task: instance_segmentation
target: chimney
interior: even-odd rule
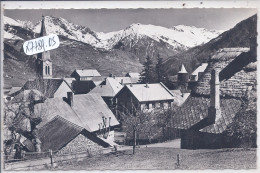
[[[121,85],[123,85],[123,79],[121,79]]]
[[[209,110],[208,112],[210,117],[214,117],[215,121],[221,117],[220,102],[220,90],[219,75],[219,71],[214,69],[213,69],[211,73],[210,90],[210,105]]]
[[[68,105],[69,104],[72,108],[73,106],[73,99],[74,95],[73,92],[67,92]]]
[[[146,83],[145,87],[148,88],[149,88],[148,83]]]

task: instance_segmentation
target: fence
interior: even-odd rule
[[[55,166],[58,163],[71,160],[78,160],[83,159],[87,157],[91,157],[92,155],[93,154],[88,151],[81,152],[77,153],[63,154],[62,155],[58,154],[58,151],[54,151],[50,150],[47,152],[33,152],[23,153],[21,159],[13,159],[14,153],[10,155],[4,155],[4,169],[7,170],[27,170],[36,169],[51,168]],[[115,150],[114,149],[113,147],[109,147],[111,148],[105,148],[95,153],[104,154],[109,153]]]

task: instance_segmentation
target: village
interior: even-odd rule
[[[127,72],[125,76],[117,76],[112,73],[108,76],[102,76],[97,69],[74,69],[69,77],[53,78],[53,70],[52,51],[47,51],[37,54],[35,78],[28,80],[23,86],[11,88],[5,96],[5,109],[4,150],[5,169],[10,170],[23,170],[23,166],[27,165],[25,169],[30,170],[43,165],[54,168],[65,160],[77,160],[106,154],[112,152],[116,153],[128,149],[133,155],[138,153],[142,147],[164,143],[168,141],[174,141],[175,148],[193,150],[204,149],[241,148],[256,148],[256,133],[253,129],[241,140],[231,135],[233,126],[240,114],[250,114],[256,107],[256,68],[257,64],[256,47],[256,38],[252,38],[250,47],[221,48],[212,55],[210,61],[201,64],[192,73],[188,73],[184,64],[180,65],[179,71],[173,80],[169,81],[164,78],[151,82],[149,78],[149,66],[144,66],[145,70],[141,73],[132,71]],[[40,38],[47,35],[43,17],[41,25]],[[180,167],[178,154],[175,166]],[[146,62],[150,62],[148,57]]]

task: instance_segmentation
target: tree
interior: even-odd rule
[[[155,81],[155,77],[154,73],[155,74],[152,60],[149,55],[148,55],[146,59],[146,62],[144,64],[144,70],[141,72],[140,83],[153,83]]]
[[[163,68],[163,63],[162,65],[163,61],[163,60],[160,56],[158,52],[157,59],[157,63],[155,68],[157,77],[157,82],[160,83],[158,82],[163,82],[165,85],[167,76]]]
[[[152,131],[154,130],[153,126],[156,125],[154,117],[153,111],[143,110],[139,110],[134,107],[134,109],[132,113],[129,111],[128,112],[125,108],[125,111],[119,112],[121,118],[122,128],[123,126],[123,131],[126,132],[128,137],[132,134],[133,140],[133,154],[135,154],[135,149],[136,145],[137,135],[145,135],[149,140],[150,141],[152,137],[156,132]]]
[[[39,152],[41,151],[40,144],[40,140],[38,136],[38,131],[37,127],[42,121],[45,118],[47,110],[44,106],[37,109],[37,114],[35,114],[35,105],[44,102],[51,90],[54,90],[53,83],[44,80],[40,78],[36,78],[33,82],[29,83],[28,90],[22,89],[19,94],[15,96],[12,100],[5,102],[4,111],[4,153],[9,156],[15,145],[17,151],[20,150],[19,146],[21,147],[20,143],[20,139],[22,136],[29,140],[34,146],[36,151]],[[19,158],[18,153],[17,155],[18,151],[15,156]]]

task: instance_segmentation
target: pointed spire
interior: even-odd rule
[[[48,60],[51,61],[50,54],[50,52],[48,51],[44,51],[46,52],[39,53],[37,56],[39,60],[44,61]],[[45,16],[42,16],[41,26],[40,37],[46,36],[47,35],[45,26],[45,22],[44,19],[45,21]]]
[[[42,16],[41,29],[40,33],[40,37],[48,35],[46,33],[45,23],[44,20],[45,20],[45,16]]]
[[[182,65],[179,72],[177,73],[187,73],[187,72],[184,65],[182,63]]]

